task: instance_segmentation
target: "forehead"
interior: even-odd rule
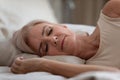
[[[58,25],[53,23],[43,22],[45,23],[41,23],[34,25],[31,29],[31,30],[35,30],[40,29],[40,30],[45,26],[50,25],[48,26],[52,25],[50,26],[56,25]]]
[[[33,38],[37,39],[42,37],[43,30],[45,27],[46,26],[50,25],[48,26],[58,25],[57,24],[49,23],[45,22],[43,23],[37,24],[32,27],[31,28],[29,31],[29,38]],[[54,26],[54,27],[55,27],[56,26]]]
[[[43,23],[39,24],[37,24],[33,26],[29,29],[29,36],[28,34],[29,38],[37,38],[37,35],[41,33],[43,28]]]
[[[43,23],[37,24],[33,26],[30,30],[30,31],[33,35],[33,31],[35,35],[36,32],[42,32],[43,28],[46,26],[50,26],[55,27],[60,25],[58,24],[51,23],[47,22],[45,22]]]

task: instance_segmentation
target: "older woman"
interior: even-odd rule
[[[100,17],[98,21],[98,24],[94,32],[90,35],[86,33],[83,35],[76,34],[68,29],[66,26],[60,24],[56,24],[48,22],[42,21],[34,21],[30,23],[25,26],[15,34],[15,39],[14,43],[18,49],[22,51],[36,54],[40,56],[51,55],[74,55],[86,60],[86,65],[79,65],[71,64],[55,61],[39,58],[25,59],[20,57],[15,60],[12,66],[11,70],[15,73],[25,73],[35,71],[46,71],[55,74],[64,75],[62,76],[70,77],[80,73],[91,71],[119,71],[118,68],[120,68],[120,62],[119,58],[120,54],[120,42],[119,44],[120,38],[116,35],[120,35],[120,18],[119,20],[120,14],[120,1],[116,0],[110,0],[104,7],[101,12]],[[17,42],[17,40],[21,39],[21,42]]]

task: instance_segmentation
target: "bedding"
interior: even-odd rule
[[[1,66],[0,69],[0,80],[119,80],[120,78],[120,73],[108,72],[89,72],[81,74],[78,75],[71,78],[66,78],[62,76],[58,75],[54,75],[50,73],[46,72],[33,72],[25,74],[14,74],[10,71],[10,67],[5,66]],[[77,57],[73,56],[45,56],[44,58],[55,60],[56,60],[69,63],[78,64],[84,64],[84,60],[81,59]],[[90,35],[94,29],[94,27],[93,26],[83,25],[68,24],[64,24],[67,25],[71,30],[80,32],[83,31],[87,31]]]
[[[116,72],[108,72],[102,71],[104,72],[100,71],[97,71],[93,72],[88,72],[81,74],[78,75],[67,80],[120,80],[120,73]]]
[[[120,78],[120,73],[114,72],[98,72],[100,71],[96,72],[89,72],[77,75],[77,76],[70,78],[66,78],[62,76],[58,75],[54,75],[50,73],[44,72],[35,72],[24,74],[14,74],[10,72],[10,68],[8,67],[0,67],[0,80],[119,80]]]

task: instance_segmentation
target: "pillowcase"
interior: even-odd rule
[[[78,64],[84,64],[85,62],[86,61],[80,58],[75,56],[63,55],[58,55],[56,56],[45,56],[42,58],[51,59],[49,60],[54,60],[67,63]]]
[[[75,32],[78,33],[85,32],[89,32],[87,33],[92,34],[93,30],[94,32],[95,26],[88,25],[76,24],[63,24],[65,25],[70,29]]]

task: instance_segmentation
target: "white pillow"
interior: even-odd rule
[[[84,64],[85,62],[86,61],[80,58],[75,56],[63,55],[58,55],[56,56],[45,56],[42,58],[51,59],[49,60],[54,60],[62,62],[70,63],[75,64]]]
[[[76,24],[64,24],[73,31],[76,32],[83,31],[84,32],[88,32],[90,34],[94,31],[95,27],[95,26],[88,25]]]

